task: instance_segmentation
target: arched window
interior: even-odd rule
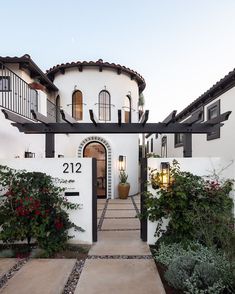
[[[83,101],[82,92],[78,90],[74,92],[72,96],[72,117],[76,120],[82,120],[83,118]]]
[[[110,121],[111,119],[111,100],[109,92],[105,90],[102,90],[99,94],[99,103],[98,101],[99,109],[99,120],[104,121]]]
[[[125,121],[125,123],[131,123],[131,97],[128,93],[128,95],[126,95],[124,105]]]

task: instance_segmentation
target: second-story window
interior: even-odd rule
[[[111,98],[109,92],[105,90],[102,90],[99,94],[99,99],[98,103],[99,107],[99,120],[104,121],[110,121],[111,119]]]
[[[131,97],[128,93],[128,95],[126,95],[125,100],[124,110],[125,112],[125,123],[130,123],[131,121]]]
[[[0,89],[1,93],[3,91],[10,91],[10,77],[8,76],[0,76]]]
[[[83,118],[83,101],[82,92],[78,90],[74,92],[72,98],[72,117],[76,120],[82,120]]]

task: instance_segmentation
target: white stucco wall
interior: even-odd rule
[[[180,165],[180,169],[183,171],[188,171],[194,174],[201,176],[205,176],[212,175],[214,171],[218,176],[219,174],[220,179],[235,179],[235,159],[225,158],[217,158],[176,158]],[[157,239],[154,235],[157,226],[157,222],[148,221],[147,242],[149,244],[155,244]],[[160,170],[160,165],[162,161],[162,158],[149,158],[148,161],[148,167],[151,169],[156,169]],[[169,162],[171,165],[174,158],[164,158],[164,162]],[[151,185],[148,185],[148,189],[153,195],[157,192],[152,189]],[[235,204],[235,198],[234,193],[231,193],[231,198],[232,196]],[[167,221],[164,222],[165,227],[167,227]],[[235,214],[235,209],[234,212]]]
[[[98,96],[100,92],[105,89],[111,94],[111,102],[114,106],[111,107],[111,122],[118,122],[117,110],[122,108],[125,104],[125,98],[128,93],[131,92],[132,102],[132,108],[136,110],[132,112],[132,122],[138,122],[138,103],[139,93],[138,86],[135,80],[131,80],[129,76],[124,73],[118,75],[115,70],[105,68],[100,73],[98,67],[84,68],[82,72],[79,72],[77,67],[65,70],[65,74],[57,73],[55,76],[54,83],[59,89],[59,93],[62,107],[68,114],[72,115],[72,95],[75,89],[80,90],[83,95],[83,101],[84,105],[83,114],[83,122],[90,122],[89,113],[89,109],[92,109],[98,118]],[[124,111],[122,116],[124,122]]]
[[[77,225],[81,227],[86,231],[82,232],[77,232],[72,229],[69,231],[69,235],[74,235],[74,238],[69,241],[72,243],[85,243],[92,244],[92,160],[89,158],[76,159],[66,158],[53,159],[52,158],[42,159],[12,159],[4,160],[0,159],[0,165],[7,165],[7,166],[18,170],[22,170],[42,172],[52,176],[54,178],[62,179],[67,180],[72,180],[75,182],[63,184],[62,187],[66,188],[65,192],[79,192],[79,196],[74,196],[66,197],[70,202],[80,204],[81,209],[69,211],[70,219]],[[63,173],[64,169],[63,163],[75,163],[81,163],[81,173],[72,173],[70,169],[68,173]]]
[[[83,122],[91,123],[88,110],[92,108],[98,120],[98,98],[100,91],[105,89],[110,93],[111,99],[111,122],[118,122],[118,109],[122,109],[122,120],[124,123],[124,109],[121,108],[125,105],[126,95],[131,93],[132,103],[132,122],[138,122],[138,107],[139,91],[137,82],[124,73],[118,75],[116,70],[104,68],[100,73],[98,67],[85,67],[81,73],[75,68],[66,69],[64,74],[59,73],[55,75],[54,83],[59,89],[60,101],[63,109],[72,116],[72,95],[75,89],[81,91],[83,95],[83,103],[85,104],[83,110]],[[114,198],[118,197],[117,187],[119,182],[118,157],[123,154],[127,159],[127,166],[128,182],[130,182],[130,194],[134,194],[139,191],[138,176],[138,135],[116,134],[95,134],[83,135],[70,134],[66,135],[56,135],[56,157],[60,154],[67,156],[77,157],[79,145],[86,138],[95,135],[107,141],[111,148],[112,158],[111,162],[112,166],[112,192],[111,197]]]
[[[234,87],[209,103],[204,107],[204,121],[208,120],[207,115],[207,108],[218,100],[220,101],[221,114],[228,111],[232,111],[232,112],[228,120],[224,122],[224,126],[220,130],[220,138],[212,140],[207,140],[207,134],[193,134],[192,139],[192,157],[199,157],[203,156],[207,157],[217,157],[215,156],[224,157],[222,156],[231,157],[235,157],[235,135],[234,131],[235,121],[235,102],[234,98],[235,94],[235,87]],[[167,149],[169,157],[183,157],[183,147],[174,148],[174,134],[167,134]],[[161,145],[161,139],[155,140],[154,138],[154,148],[157,154],[161,154],[157,152],[159,152]]]

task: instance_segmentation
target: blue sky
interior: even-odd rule
[[[137,0],[49,0],[32,1],[26,0],[9,0],[1,2],[1,23],[5,25],[1,32],[0,56],[20,56],[26,53],[30,54],[33,59],[43,71],[59,63],[82,60],[97,60],[101,58],[105,61],[119,63],[137,71],[145,78],[147,85],[145,92],[146,108],[150,110],[150,120],[157,122],[162,120],[174,109],[180,111],[209,88],[231,70],[235,67],[235,0],[229,0]]]

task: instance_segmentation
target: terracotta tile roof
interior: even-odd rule
[[[0,56],[0,61],[3,63],[18,63],[23,67],[29,70],[31,74],[32,77],[38,78],[43,85],[50,90],[57,91],[58,91],[58,89],[42,70],[37,66],[28,54],[26,54],[21,57],[16,57],[18,56],[12,57],[9,56],[3,57]]]
[[[131,79],[135,79],[138,84],[141,93],[145,88],[146,84],[144,79],[141,75],[127,67],[123,66],[122,65],[113,63],[105,62],[104,63],[102,59],[97,60],[99,61],[80,61],[68,63],[65,63],[59,64],[47,70],[47,74],[49,78],[53,80],[54,79],[54,75],[59,72],[64,72],[66,68],[78,67],[81,71],[83,67],[87,67],[92,66],[98,67],[101,72],[104,68],[110,68],[116,70],[119,75],[123,72],[129,75]]]
[[[180,120],[179,121],[183,119],[189,115],[199,107],[204,105],[212,101],[216,98],[230,89],[235,86],[235,69],[231,71],[221,79],[217,82],[208,90],[200,96],[185,108],[176,116],[176,120]]]

